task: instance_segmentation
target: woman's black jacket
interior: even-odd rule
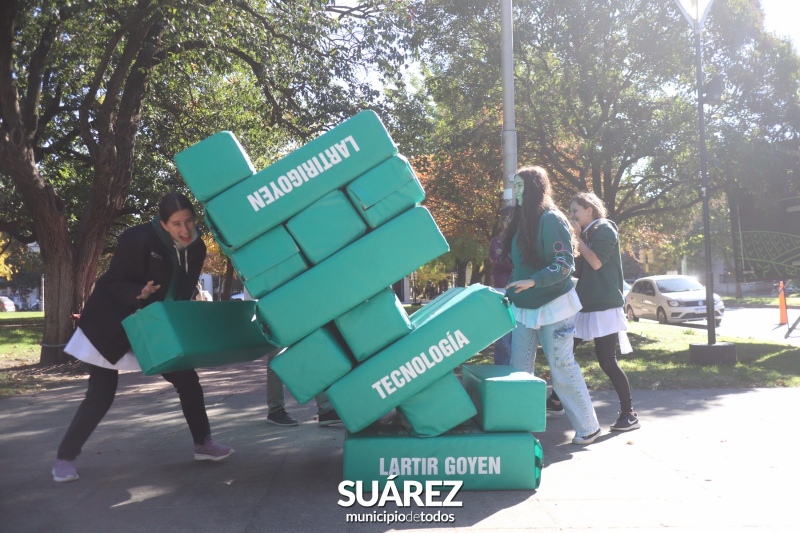
[[[120,237],[109,268],[96,282],[95,287],[82,312],[79,325],[84,333],[98,351],[112,364],[116,364],[131,347],[121,321],[139,309],[158,301],[163,301],[171,291],[170,284],[174,277],[174,300],[189,300],[194,293],[206,254],[205,244],[199,237],[184,250],[178,251],[168,234],[155,219],[152,223],[137,225],[125,231]],[[145,285],[151,280],[162,287],[144,300],[137,299]]]

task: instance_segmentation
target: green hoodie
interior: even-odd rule
[[[579,279],[576,290],[583,306],[581,312],[601,311],[623,307],[624,303],[622,296],[622,284],[623,280],[618,232],[617,228],[613,221],[606,219],[601,219],[584,232],[584,237],[588,247],[594,252],[602,264],[601,268],[595,270],[579,257]]]
[[[516,281],[524,279],[532,279],[536,282],[533,288],[517,292],[510,289],[506,293],[510,301],[520,308],[534,309],[539,308],[570,291],[573,287],[570,275],[574,269],[574,258],[572,252],[572,235],[569,223],[560,212],[545,210],[540,219],[537,236],[536,263],[532,265],[524,263],[517,243],[517,233],[512,240],[511,257],[513,268],[510,281]]]

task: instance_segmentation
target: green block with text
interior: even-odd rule
[[[271,361],[270,365],[299,403],[303,405],[351,370],[353,364],[348,356],[347,349],[341,341],[332,326],[327,326],[317,330],[285,350]]]
[[[238,250],[228,251],[228,255],[243,284],[253,298],[257,299],[267,294],[308,269],[308,265],[294,240],[284,226],[280,225],[261,235]]]
[[[478,412],[477,421],[484,431],[519,431],[540,432],[546,430],[546,381],[511,366],[495,365],[463,365],[462,370],[462,381]]]
[[[375,228],[424,200],[425,193],[410,164],[406,158],[398,154],[359,177],[347,186],[346,190],[348,195],[360,214],[371,228]]]
[[[410,320],[401,303],[391,288],[387,288],[362,303],[338,317],[334,321],[338,329],[357,361],[363,361],[398,339],[407,334],[413,329]]]
[[[411,315],[414,330],[364,362],[329,388],[327,395],[348,430],[354,432],[359,431],[438,380],[513,328],[514,320],[508,304],[499,293],[479,284],[468,287],[452,289],[443,295],[447,297],[447,302],[423,320],[415,321]]]
[[[446,432],[465,422],[477,414],[475,406],[459,380],[454,373],[450,372],[419,393],[398,405],[397,409],[403,417],[413,435],[419,437],[434,437]]]
[[[207,220],[213,227],[220,241],[230,248],[236,249],[290,218],[330,192],[346,185],[354,179],[397,153],[397,149],[377,115],[371,111],[362,111],[278,161],[220,194],[207,203],[205,211]]]
[[[311,264],[317,264],[333,254],[361,237],[366,233],[367,227],[343,192],[336,190],[327,194],[287,221],[286,228]]]
[[[218,366],[240,362],[250,361],[275,352],[276,348],[267,342],[254,318],[255,301],[204,302],[198,301],[171,301],[153,303],[129,316],[122,323],[133,350],[145,376],[173,371]]]
[[[428,480],[463,481],[463,490],[533,490],[540,486],[543,457],[541,443],[528,432],[498,433],[486,433],[473,424],[464,424],[440,436],[423,439],[415,437],[400,426],[379,427],[374,426],[358,433],[347,433],[344,441],[343,462],[343,479],[351,481],[365,481],[368,487],[375,480],[381,489],[385,486],[389,476],[396,475],[395,484],[401,489],[405,480],[424,482]]]
[[[288,346],[361,303],[422,265],[446,252],[448,245],[428,211],[422,207],[415,207],[383,225],[259,300],[257,306],[257,316],[268,339],[277,346]]]
[[[175,164],[190,189],[199,202],[205,203],[226,190],[254,174],[255,170],[249,158],[232,132],[224,131],[213,135],[175,155]]]

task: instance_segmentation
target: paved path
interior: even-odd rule
[[[635,391],[634,397],[644,428],[627,434],[608,434],[607,427],[616,416],[613,391],[594,392],[592,396],[605,433],[595,444],[582,448],[567,443],[573,434],[565,417],[549,419],[547,431],[539,434],[546,458],[541,487],[536,491],[461,492],[463,507],[454,510],[456,524],[348,524],[336,490],[341,478],[343,427],[319,428],[313,419],[316,408],[288,403],[290,414],[303,421],[300,427],[282,428],[266,424],[264,362],[256,362],[201,372],[216,438],[237,448],[235,455],[220,463],[192,461],[190,437],[170,385],[159,378],[130,373],[121,375],[119,393],[112,410],[90,440],[78,462],[81,479],[75,483],[54,484],[49,473],[53,453],[83,393],[85,382],[79,381],[40,394],[0,400],[0,529],[3,533],[44,532],[305,532],[452,531],[654,531],[665,527],[674,532],[795,532],[800,526],[797,482],[800,472],[798,456],[800,389]]]

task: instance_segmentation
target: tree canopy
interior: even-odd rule
[[[39,242],[47,284],[44,338],[43,362],[56,362],[69,334],[69,314],[80,310],[93,284],[100,256],[120,230],[139,220],[164,191],[182,187],[170,159],[176,152],[221,129],[233,129],[260,164],[265,164],[296,143],[321,132],[366,106],[382,111],[381,94],[370,84],[365,68],[389,68],[402,62],[401,43],[392,31],[404,17],[403,2],[368,0],[345,5],[324,1],[233,0],[221,1],[159,0],[49,0],[41,1],[11,0],[0,3],[0,229],[20,242]]]

